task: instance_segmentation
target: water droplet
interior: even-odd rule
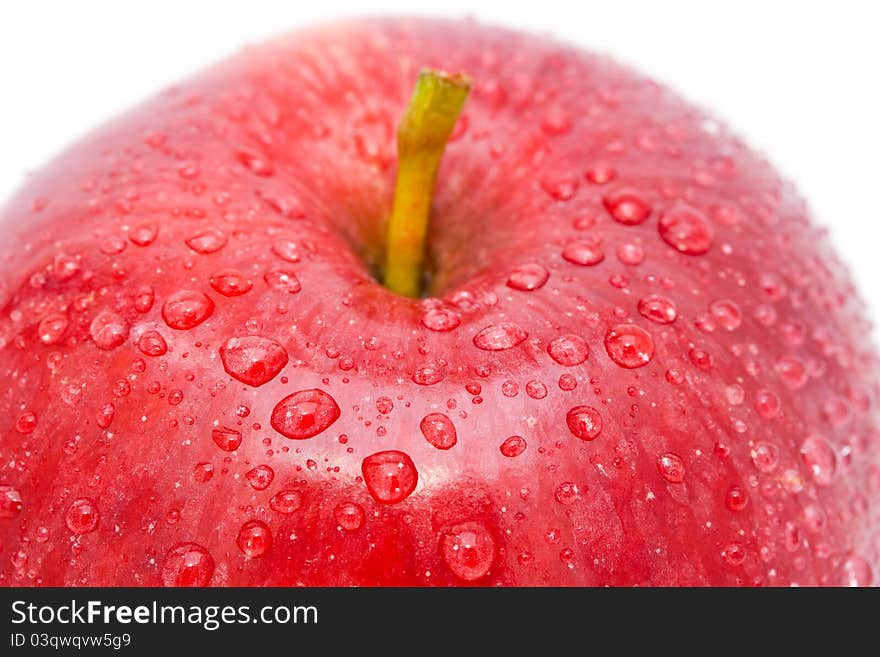
[[[655,348],[652,336],[646,331],[637,326],[628,324],[622,324],[614,327],[607,332],[605,339],[605,348],[610,358],[617,364],[622,367],[631,369],[641,367],[648,364],[653,357]]]
[[[285,349],[277,342],[268,338],[257,336],[246,336],[244,337],[233,337],[227,340],[219,349],[220,357],[225,371],[236,380],[253,387],[258,387],[271,381],[285,366],[288,362],[288,355]]]
[[[802,389],[808,381],[808,375],[806,367],[802,361],[795,357],[791,356],[782,356],[776,360],[774,366],[777,373],[786,385],[793,390]]]
[[[552,359],[561,365],[566,366],[573,366],[581,364],[588,358],[590,351],[588,345],[580,336],[568,334],[556,338],[549,343],[547,350]]]
[[[567,373],[563,373],[565,374],[560,375],[558,382],[558,387],[563,391],[572,391],[577,387],[578,383],[576,377]]]
[[[175,544],[166,554],[161,571],[162,584],[167,587],[203,587],[208,585],[214,572],[215,564],[213,559],[207,549],[198,544],[189,542]]]
[[[473,341],[476,347],[483,350],[496,351],[505,350],[516,346],[522,343],[527,338],[528,334],[520,327],[516,324],[508,322],[504,322],[498,324],[487,326],[474,336]]]
[[[566,422],[569,429],[573,435],[582,440],[587,441],[595,440],[601,433],[603,426],[602,417],[598,410],[590,406],[581,405],[571,408],[566,415]]]
[[[599,185],[606,184],[617,177],[617,173],[615,169],[606,165],[601,164],[590,167],[585,173],[585,177],[588,182]]]
[[[418,480],[418,473],[412,460],[407,454],[395,450],[378,452],[364,458],[362,465],[362,472],[368,491],[375,500],[383,504],[395,504],[401,502],[415,490]]]
[[[38,326],[37,332],[40,342],[46,345],[58,344],[68,328],[69,322],[65,315],[58,313],[50,313],[42,319]]]
[[[489,571],[495,558],[495,542],[490,532],[482,522],[476,521],[469,521],[456,524],[449,528],[442,536],[440,545],[443,558],[448,567],[456,576],[465,581],[473,581],[484,577]]]
[[[593,266],[602,262],[605,257],[604,253],[600,245],[596,241],[579,240],[568,243],[563,249],[562,256],[565,260],[573,264],[584,266]]]
[[[645,259],[645,251],[640,245],[632,243],[626,243],[619,246],[616,253],[619,261],[626,265],[637,266],[643,263]]]
[[[141,313],[146,313],[152,308],[154,301],[154,292],[151,286],[142,286],[137,291],[134,298],[135,309]]]
[[[266,157],[260,154],[248,151],[241,150],[236,153],[236,159],[243,165],[253,173],[258,176],[265,177],[271,177],[274,173],[274,168],[270,160]]]
[[[560,483],[554,493],[554,497],[559,504],[566,505],[571,505],[576,501],[579,495],[579,491],[577,485],[569,481]]]
[[[334,518],[340,527],[347,531],[354,531],[358,529],[362,526],[365,519],[365,511],[361,505],[351,502],[343,502],[336,506],[333,512]]]
[[[448,450],[456,444],[457,440],[457,435],[455,427],[449,417],[441,413],[430,413],[423,418],[420,423],[420,428],[422,433],[428,442],[437,449]]]
[[[292,514],[299,510],[302,506],[303,502],[302,495],[298,491],[292,490],[282,490],[273,496],[270,500],[270,508],[279,513],[287,515]]]
[[[514,269],[510,274],[507,281],[507,286],[513,289],[521,291],[534,291],[544,286],[549,278],[549,272],[546,268],[539,264],[525,264]]]
[[[193,470],[193,480],[199,483],[205,483],[211,480],[214,474],[214,469],[213,465],[207,462],[201,462],[196,464]]]
[[[515,435],[509,437],[503,441],[499,448],[502,455],[511,458],[519,456],[526,450],[527,446],[526,440],[520,436]]]
[[[678,311],[674,302],[670,299],[661,295],[654,294],[641,298],[638,303],[638,311],[644,317],[659,324],[668,324],[672,323],[677,319]]]
[[[712,302],[709,306],[709,311],[715,320],[717,325],[728,331],[733,331],[740,327],[742,320],[742,314],[740,308],[735,302],[725,299]]]
[[[272,252],[277,256],[283,260],[290,263],[297,263],[301,261],[300,249],[298,243],[290,240],[281,240],[275,242],[272,247]]]
[[[700,211],[688,205],[680,204],[663,213],[658,224],[658,230],[663,241],[680,252],[687,255],[700,255],[706,253],[711,248],[714,238],[714,231],[706,216]]]
[[[762,389],[757,392],[755,397],[754,404],[755,410],[763,417],[767,419],[771,419],[778,416],[781,409],[781,402],[778,396],[771,391]]]
[[[579,185],[578,180],[567,177],[561,177],[559,178],[543,178],[540,182],[541,188],[553,199],[560,202],[567,201],[574,197]]]
[[[248,558],[255,558],[263,556],[271,549],[272,543],[272,534],[268,526],[264,522],[254,519],[246,522],[242,525],[236,539],[236,544],[241,552]]]
[[[413,372],[412,379],[416,384],[426,386],[433,385],[443,380],[445,376],[445,363],[438,360],[427,362],[419,367]]]
[[[97,315],[92,321],[90,325],[90,336],[97,347],[103,350],[111,350],[123,344],[129,335],[129,326],[125,319],[112,311],[104,310]]]
[[[73,534],[80,535],[94,531],[98,525],[100,516],[98,508],[94,500],[86,497],[75,499],[69,508],[65,517],[65,521],[68,528]]]
[[[158,233],[158,226],[153,223],[145,223],[134,227],[128,232],[129,239],[138,246],[145,247],[150,245],[157,239]]]
[[[739,566],[745,561],[746,555],[745,547],[738,543],[734,542],[727,545],[722,551],[722,556],[727,564],[733,567]]]
[[[529,397],[536,400],[543,399],[547,396],[548,392],[546,385],[542,382],[535,380],[531,380],[526,383],[526,392]]]
[[[242,434],[237,430],[224,427],[218,428],[212,430],[212,439],[219,448],[224,451],[229,452],[235,451],[241,445],[242,439]]]
[[[443,308],[429,308],[422,317],[422,324],[427,328],[433,331],[443,332],[452,330],[460,325],[460,319],[457,313],[451,310]]]
[[[295,294],[301,291],[301,284],[294,272],[286,270],[273,270],[268,272],[264,276],[264,280],[269,287],[276,290],[290,294]]]
[[[227,268],[218,271],[211,275],[209,282],[212,288],[220,294],[227,297],[236,297],[248,293],[253,287],[253,282],[237,269]]]
[[[849,587],[867,587],[872,585],[873,581],[873,574],[871,566],[865,559],[860,556],[852,553],[843,564],[842,569],[843,573],[842,584]]]
[[[769,473],[776,469],[778,465],[778,451],[775,446],[766,442],[760,441],[755,443],[751,451],[751,459],[754,465],[760,472]]]
[[[739,485],[731,485],[728,490],[725,497],[725,504],[728,509],[735,512],[743,511],[748,503],[748,495]]]
[[[324,431],[340,417],[340,409],[333,397],[320,389],[306,389],[294,393],[284,398],[274,407],[270,421],[272,427],[279,433],[288,438],[299,440],[310,438]]]
[[[393,410],[394,406],[393,400],[389,397],[385,396],[382,396],[376,399],[376,408],[378,412],[384,415],[389,414]]]
[[[201,292],[190,290],[181,290],[170,295],[162,307],[162,316],[167,325],[173,329],[182,330],[191,329],[205,321],[213,313],[215,306],[213,301],[208,296]]]
[[[274,470],[269,465],[259,465],[248,471],[245,476],[250,486],[256,490],[264,490],[270,486],[275,476]]]
[[[816,483],[820,486],[827,486],[831,484],[837,469],[837,456],[832,446],[821,436],[814,435],[806,438],[801,445],[800,450],[801,457]]]
[[[657,461],[657,466],[660,473],[669,483],[679,483],[683,482],[685,474],[685,466],[683,460],[675,453],[669,452],[660,456]]]
[[[30,411],[25,411],[20,413],[16,420],[15,427],[18,432],[26,435],[33,432],[37,425],[37,418],[36,414]]]
[[[167,343],[160,333],[151,330],[142,334],[138,340],[138,349],[145,355],[153,357],[157,357],[167,353]]]
[[[603,199],[603,204],[615,221],[625,225],[635,225],[643,223],[651,216],[652,206],[639,192],[629,189],[621,189],[606,195]]]
[[[100,408],[96,415],[96,422],[100,428],[106,429],[111,425],[115,415],[115,407],[113,403],[107,403]]]
[[[19,491],[14,487],[7,485],[0,485],[0,519],[10,519],[15,517],[21,512],[23,505],[22,499]]]
[[[198,233],[187,239],[185,242],[188,247],[197,253],[202,254],[208,254],[216,252],[226,246],[228,239],[222,231],[215,229],[209,229]]]

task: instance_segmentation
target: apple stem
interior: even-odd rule
[[[384,275],[384,285],[395,293],[411,297],[421,296],[424,282],[425,245],[437,172],[446,145],[458,119],[471,87],[471,80],[462,74],[453,75],[430,69],[423,69],[416,83],[414,93],[398,127],[397,139],[398,151],[398,168],[392,210],[387,230]]]

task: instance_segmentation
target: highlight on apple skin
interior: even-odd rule
[[[794,188],[722,125],[662,87],[612,61],[551,40],[468,22],[391,19],[339,23],[298,32],[251,49],[171,88],[89,135],[31,177],[0,214],[0,585],[482,585],[870,585],[880,560],[878,363],[864,309],[841,263]],[[398,160],[398,127],[422,70],[466,74],[470,92],[433,159]],[[403,287],[400,295],[382,285],[386,268],[401,265]],[[418,126],[438,126],[430,110]]]

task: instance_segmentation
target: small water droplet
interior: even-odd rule
[[[214,302],[208,296],[201,292],[190,290],[180,290],[169,296],[162,307],[162,317],[169,327],[179,330],[189,330],[202,323],[211,316],[215,308]]]
[[[657,461],[657,466],[660,473],[669,483],[679,483],[683,482],[685,475],[685,466],[683,460],[675,453],[669,452],[660,456]]]
[[[188,247],[197,253],[202,254],[208,254],[216,252],[225,247],[228,241],[227,237],[222,231],[215,229],[209,229],[198,233],[187,239],[185,242]]]
[[[301,284],[294,272],[286,270],[273,270],[268,272],[264,276],[264,280],[269,287],[276,290],[290,294],[295,294],[301,291]]]
[[[650,217],[652,210],[651,204],[637,191],[630,189],[619,189],[603,197],[603,204],[615,221],[625,225],[635,225],[643,223]]]
[[[652,336],[646,331],[637,326],[629,324],[622,324],[614,327],[607,332],[605,339],[605,348],[610,358],[617,364],[622,367],[631,369],[641,367],[648,364],[653,358],[655,346]]]
[[[728,509],[735,512],[742,511],[748,505],[748,495],[739,485],[731,485],[727,491],[725,498],[725,504]]]
[[[498,324],[487,326],[474,336],[473,342],[479,349],[493,351],[497,351],[509,349],[518,345],[525,341],[528,335],[523,329],[516,324],[508,322],[504,322]]]
[[[421,320],[423,325],[430,330],[434,331],[443,332],[452,330],[460,325],[460,319],[457,313],[449,309],[441,308],[430,308],[424,314]]]
[[[58,313],[50,313],[42,319],[38,326],[37,332],[40,342],[46,345],[50,345],[57,344],[61,339],[65,333],[69,325],[69,321],[65,315]]]
[[[213,559],[207,549],[196,543],[186,542],[174,545],[166,554],[161,571],[162,584],[167,587],[203,587],[208,585],[214,572],[215,564]]]
[[[837,454],[827,440],[817,435],[813,435],[806,438],[801,445],[800,450],[801,457],[816,483],[820,486],[827,486],[831,484],[837,469]]]
[[[547,350],[552,359],[561,365],[566,366],[575,366],[581,364],[588,358],[590,351],[586,342],[579,335],[568,334],[556,338],[549,344]]]
[[[670,299],[661,295],[654,294],[643,297],[638,303],[638,311],[644,317],[658,324],[668,324],[672,323],[677,319],[678,311],[674,302]]]
[[[728,331],[733,331],[740,327],[742,320],[742,314],[738,305],[731,300],[725,299],[713,301],[709,306],[709,311],[715,320],[717,325]]]
[[[430,413],[423,418],[420,423],[420,429],[426,440],[433,446],[438,449],[447,450],[453,447],[457,441],[457,433],[454,425],[449,417],[441,413]]]
[[[499,448],[502,455],[509,458],[513,458],[519,456],[526,450],[527,446],[526,440],[520,436],[515,435],[509,437],[503,441]]]
[[[308,439],[324,431],[340,417],[340,409],[333,397],[322,390],[316,389],[306,389],[294,393],[284,398],[274,407],[270,420],[271,426],[279,433],[288,438],[297,440]]]
[[[531,380],[526,383],[526,393],[530,398],[538,400],[543,399],[547,396],[548,392],[546,385],[543,382],[535,380]]]
[[[567,201],[574,197],[580,185],[576,179],[568,177],[560,177],[558,178],[542,178],[540,182],[541,187],[552,199],[562,202]]]
[[[532,263],[519,266],[514,269],[510,274],[506,283],[508,287],[521,291],[533,291],[539,289],[544,286],[549,278],[549,271],[541,265]]]
[[[760,472],[769,473],[775,470],[778,465],[778,450],[774,445],[763,441],[756,442],[751,450],[751,459],[754,465]]]
[[[250,486],[256,490],[264,490],[270,486],[275,476],[274,470],[269,465],[259,465],[248,471],[245,476]]]
[[[293,514],[301,508],[303,503],[302,495],[298,491],[292,490],[282,490],[274,495],[270,500],[270,508],[279,513],[286,515]]]
[[[362,463],[362,472],[365,484],[372,497],[377,501],[383,504],[395,504],[401,502],[415,490],[418,480],[418,473],[412,459],[405,453],[393,450],[375,453],[365,458]]]
[[[196,464],[193,470],[193,480],[199,483],[205,483],[211,480],[214,474],[214,469],[213,465],[207,462],[201,462]]]
[[[15,427],[18,432],[26,435],[33,432],[37,425],[37,418],[36,414],[30,411],[23,411],[16,419]]]
[[[227,297],[236,297],[248,293],[253,287],[253,282],[237,269],[227,268],[218,271],[211,275],[209,282],[212,288],[220,294]]]
[[[69,508],[65,517],[65,522],[68,528],[73,534],[80,535],[94,531],[98,525],[100,516],[98,508],[94,500],[86,497],[75,499]]]
[[[361,527],[365,519],[365,511],[361,505],[351,502],[343,502],[336,506],[333,512],[334,518],[340,527],[347,531],[355,531]]]
[[[566,481],[559,484],[554,493],[554,497],[559,504],[566,505],[571,505],[578,499],[579,493],[578,486],[572,482]]]
[[[786,385],[793,390],[797,390],[802,388],[808,383],[808,375],[806,367],[800,359],[792,356],[783,356],[776,359],[774,366],[777,373]]]
[[[22,499],[19,491],[14,487],[7,485],[0,485],[0,519],[10,519],[16,517],[21,512],[23,505]]]
[[[445,362],[436,360],[424,364],[416,369],[413,373],[412,378],[413,382],[419,385],[426,386],[433,385],[443,380],[445,376]]]
[[[843,574],[842,585],[849,587],[867,587],[872,585],[873,581],[873,574],[871,566],[865,559],[856,554],[851,554],[843,564],[842,569]]]
[[[687,255],[699,255],[707,253],[712,245],[714,238],[714,232],[708,219],[701,211],[682,203],[663,213],[658,224],[658,230],[663,241],[680,252]]]
[[[133,227],[128,234],[130,241],[138,246],[146,247],[154,243],[158,235],[158,226],[154,223],[146,223]]]
[[[260,154],[249,151],[240,150],[236,154],[236,159],[243,165],[253,173],[258,176],[265,177],[271,177],[274,173],[274,168],[270,160],[266,157]]]
[[[444,561],[452,572],[459,578],[465,581],[473,581],[484,577],[489,571],[495,558],[495,542],[489,530],[481,521],[469,521],[456,524],[451,527],[443,534],[440,544]]]
[[[92,321],[90,325],[90,336],[97,347],[103,350],[111,350],[119,346],[125,342],[129,334],[129,326],[125,319],[113,311],[104,310],[97,315]]]
[[[220,356],[225,372],[237,380],[252,387],[258,387],[271,381],[288,363],[288,353],[278,342],[268,338],[258,336],[230,337],[219,349]]]
[[[596,439],[601,433],[603,426],[602,416],[596,408],[590,406],[582,405],[571,408],[566,415],[566,423],[571,433],[578,438],[585,441],[591,441]]]

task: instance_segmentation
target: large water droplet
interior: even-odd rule
[[[573,366],[581,364],[588,358],[590,350],[586,342],[580,336],[568,334],[556,338],[549,343],[547,350],[552,359],[561,365],[566,366]]]
[[[209,229],[198,233],[189,238],[185,242],[188,247],[197,253],[204,254],[209,254],[220,250],[227,244],[228,239],[222,231],[215,229]]]
[[[658,224],[658,230],[661,237],[667,244],[684,254],[691,255],[700,255],[706,253],[711,248],[714,238],[714,232],[708,219],[700,210],[684,204],[680,204],[663,213]]]
[[[86,497],[75,499],[69,508],[65,517],[65,521],[68,528],[73,534],[80,535],[94,531],[98,525],[100,516],[98,508],[94,500]]]
[[[505,350],[516,346],[523,342],[529,334],[516,324],[508,322],[504,322],[486,327],[474,336],[473,342],[479,349],[493,351]]]
[[[534,291],[544,286],[549,278],[549,273],[547,269],[539,264],[525,264],[514,269],[510,274],[506,283],[508,287],[521,291]]]
[[[478,521],[469,521],[456,524],[449,528],[442,536],[440,546],[444,561],[450,569],[456,576],[465,581],[473,581],[484,577],[489,571],[495,558],[495,542],[491,533],[483,523]]]
[[[509,458],[513,458],[519,456],[526,450],[527,446],[526,440],[520,436],[515,435],[509,437],[503,441],[499,448],[502,455]]]
[[[587,441],[595,440],[601,433],[603,426],[602,417],[598,410],[590,406],[582,405],[571,408],[566,415],[566,422],[569,429],[573,435],[582,440]]]
[[[20,492],[14,487],[7,485],[0,485],[0,519],[8,519],[16,517],[22,510],[23,504]]]
[[[449,417],[441,413],[430,413],[423,418],[420,423],[420,429],[427,441],[432,445],[438,449],[447,450],[454,446],[457,441],[457,433],[454,425]]]
[[[600,244],[596,241],[584,240],[577,240],[568,243],[563,249],[562,256],[565,260],[573,264],[584,266],[593,266],[599,264],[604,260],[605,256]]]
[[[162,316],[167,325],[173,329],[182,330],[191,329],[205,321],[213,313],[215,306],[213,301],[208,296],[201,292],[190,290],[180,290],[169,296],[162,308]]]
[[[271,549],[272,543],[272,534],[268,526],[264,522],[254,519],[246,522],[242,525],[236,539],[236,544],[242,553],[248,558],[255,558],[263,556]]]
[[[227,268],[218,271],[211,275],[209,282],[212,288],[220,294],[227,297],[236,297],[248,293],[253,287],[253,282],[239,270],[231,268]]]
[[[685,475],[685,466],[683,460],[675,453],[669,452],[660,456],[657,461],[658,472],[670,483],[679,483],[683,482]]]
[[[156,331],[151,330],[142,334],[138,340],[138,349],[145,355],[153,357],[157,357],[167,353],[167,343],[161,334]]]
[[[614,327],[607,332],[605,339],[605,347],[609,356],[614,362],[622,367],[631,369],[641,367],[648,364],[653,357],[655,348],[652,336],[646,331],[637,326],[628,324],[622,324]]]
[[[452,330],[460,325],[460,319],[457,313],[449,309],[441,308],[429,308],[422,317],[422,324],[427,328],[433,331],[443,332]]]
[[[272,380],[284,367],[288,361],[288,355],[285,349],[277,342],[268,338],[257,336],[231,337],[220,348],[219,353],[225,371],[235,379],[252,387],[258,387]]]
[[[92,321],[90,325],[90,336],[97,347],[103,350],[111,350],[123,344],[129,335],[129,326],[125,319],[113,311],[104,310],[97,315]]]
[[[166,554],[161,571],[162,584],[167,587],[203,587],[209,584],[215,568],[215,563],[207,549],[198,544],[189,542],[175,544]]]
[[[237,430],[224,427],[218,428],[212,430],[212,438],[215,443],[221,450],[229,452],[234,451],[241,445],[242,439],[242,434]]]
[[[650,217],[652,206],[639,192],[629,189],[621,189],[606,195],[603,199],[604,205],[615,221],[625,225],[634,225],[641,224]]]
[[[412,459],[405,453],[393,450],[376,453],[366,457],[362,463],[362,472],[368,491],[375,500],[383,504],[395,504],[400,502],[410,495],[415,489],[418,481],[418,473]]]
[[[813,435],[806,438],[801,445],[800,452],[802,460],[819,486],[827,486],[831,484],[837,469],[837,456],[832,446],[823,438],[817,435]]]
[[[287,396],[278,403],[273,410],[270,421],[272,427],[279,433],[288,438],[299,440],[310,438],[324,431],[340,417],[340,409],[333,397],[320,389],[307,389],[299,391]]]
[[[643,297],[638,303],[638,311],[644,317],[658,324],[668,324],[672,323],[677,319],[678,311],[674,302],[670,299],[661,295],[654,294]]]

